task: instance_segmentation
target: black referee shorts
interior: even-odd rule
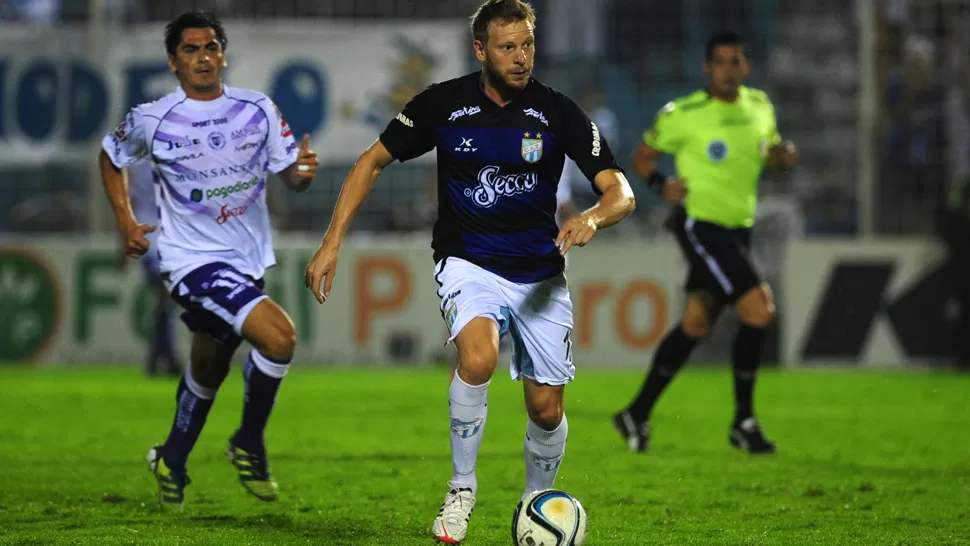
[[[760,285],[762,280],[750,256],[751,228],[728,228],[709,222],[697,220],[687,215],[683,207],[678,207],[668,220],[668,226],[674,234],[689,263],[689,271],[685,289],[688,293],[702,291],[711,293],[721,305],[733,304],[748,291]]]

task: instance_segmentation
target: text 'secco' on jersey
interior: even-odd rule
[[[556,194],[566,155],[572,158],[590,181],[601,171],[619,168],[604,137],[583,110],[565,95],[532,79],[521,94],[502,108],[486,96],[481,86],[479,72],[431,86],[413,98],[380,136],[381,142],[396,160],[407,161],[437,148],[439,217],[432,232],[435,261],[451,256],[462,258],[516,283],[534,283],[561,273],[564,263],[554,242],[559,231],[555,220]]]

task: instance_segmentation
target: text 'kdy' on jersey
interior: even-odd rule
[[[534,283],[561,273],[565,263],[554,242],[559,230],[556,221],[556,191],[567,155],[575,161],[586,177],[592,181],[600,171],[619,168],[605,139],[583,110],[569,98],[533,79],[513,101],[501,107],[484,94],[479,72],[434,85],[415,96],[379,137],[393,157],[404,162],[437,148],[439,217],[433,229],[434,260],[454,256],[471,262],[516,283]]]

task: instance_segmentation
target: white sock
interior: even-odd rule
[[[449,411],[451,435],[451,448],[453,463],[453,476],[451,480],[451,487],[468,487],[477,492],[476,463],[481,444],[487,413],[487,391],[489,382],[478,386],[467,385],[456,373],[450,387],[449,396]]]
[[[564,454],[568,430],[568,422],[564,413],[561,422],[555,430],[551,431],[544,430],[529,419],[525,436],[524,451],[526,462],[526,488],[524,496],[536,491],[553,488],[557,473]]]

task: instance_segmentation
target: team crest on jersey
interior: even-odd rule
[[[226,138],[222,133],[218,132],[213,132],[208,135],[208,143],[210,147],[214,150],[221,150],[225,146],[226,142]]]
[[[724,160],[728,154],[728,147],[726,143],[718,138],[709,143],[707,151],[711,160],[717,162]]]
[[[128,124],[132,117],[130,114],[126,119],[121,122],[116,128],[114,132],[115,138],[120,142],[125,142],[127,139],[127,134]]]
[[[541,133],[537,133],[535,138],[529,138],[531,133],[525,133],[525,138],[522,139],[521,150],[521,155],[526,162],[531,163],[535,163],[539,161],[542,156],[543,148],[543,142],[541,139]]]

